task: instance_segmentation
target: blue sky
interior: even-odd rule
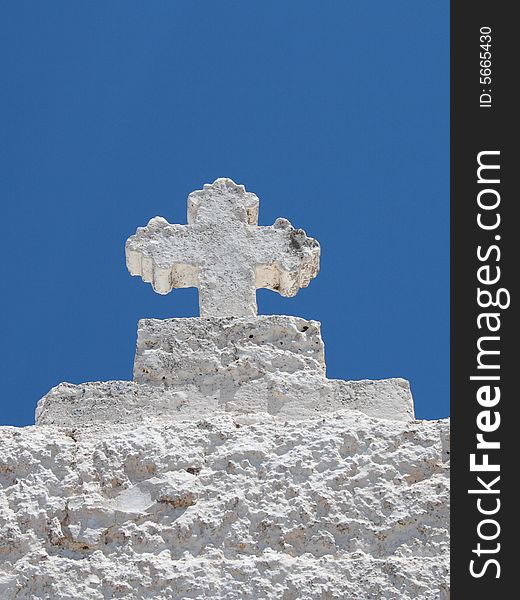
[[[184,224],[187,193],[220,176],[228,176],[260,196],[260,224],[270,224],[281,215],[320,241],[322,248],[321,274],[292,300],[262,289],[258,294],[260,313],[302,315],[322,322],[329,377],[347,379],[402,377],[410,379],[419,418],[440,418],[449,413],[449,2],[436,0],[352,1],[137,1],[85,2],[57,0],[50,2],[7,1],[0,10],[0,49],[3,91],[0,97],[0,197],[2,201],[3,288],[0,300],[2,319],[2,424],[32,425],[36,401],[57,383],[131,378],[137,320],[142,317],[195,316],[198,310],[196,289],[180,290],[163,297],[126,271],[123,246],[127,237],[156,214]]]

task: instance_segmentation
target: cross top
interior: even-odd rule
[[[188,197],[188,225],[169,224],[162,216],[151,219],[146,227],[141,227],[126,241],[126,262],[131,275],[141,276],[143,281],[151,283],[156,293],[167,294],[174,288],[195,287],[199,289],[200,317],[256,316],[257,312],[256,288],[268,288],[288,297],[294,296],[300,288],[306,287],[319,271],[320,246],[316,240],[307,236],[303,230],[293,228],[289,221],[278,218],[272,226],[258,226],[259,197],[229,179],[220,177],[212,184],[205,184],[202,190],[193,191]]]

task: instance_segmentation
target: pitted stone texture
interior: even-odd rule
[[[266,413],[282,420],[299,420],[329,413],[341,409],[357,410],[369,416],[404,421],[413,420],[413,402],[408,383],[400,378],[376,381],[355,381],[327,380],[322,377],[310,377],[303,380],[296,374],[269,374],[265,377],[240,384],[229,383],[224,387],[214,390],[202,390],[193,385],[184,385],[180,388],[170,387],[165,388],[125,381],[93,382],[76,385],[68,383],[58,385],[39,401],[36,413],[36,424],[41,425],[82,426],[94,423],[139,423],[151,418],[161,417],[170,421],[199,418],[225,412],[237,415],[249,415],[257,413]]]
[[[23,428],[0,427],[0,597],[4,600],[54,600],[153,599],[276,600],[357,599],[444,600],[448,599],[449,539],[448,422],[394,422],[369,418],[359,413],[343,411],[318,418],[287,423],[265,415],[217,416],[199,421],[120,426],[105,424],[83,428],[31,427]]]
[[[175,288],[195,287],[199,289],[200,316],[204,317],[253,316],[257,314],[256,288],[267,288],[289,297],[295,295],[299,289],[308,285],[319,269],[320,248],[317,241],[307,236],[302,229],[294,229],[287,219],[277,219],[273,226],[258,227],[258,198],[229,179],[221,178],[188,195],[188,225],[172,225],[161,217],[156,217],[127,240],[126,247],[127,266],[131,274],[141,276],[143,281],[151,283],[157,293],[166,294]]]
[[[262,316],[247,318],[182,318],[162,320],[144,319],[139,321],[137,344],[134,367],[134,380],[140,383],[180,386],[184,384],[191,384],[210,393],[229,384],[238,384],[260,378],[269,373],[300,373],[302,377],[310,374],[325,376],[324,347],[320,332],[320,323],[289,316]]]
[[[159,390],[154,387],[136,384],[130,381],[110,381],[106,382],[90,382],[77,385],[64,382],[53,388],[39,401],[36,409],[35,420],[37,425],[45,424],[71,426],[81,426],[93,423],[138,423],[150,417],[169,416],[173,419],[179,416],[185,395],[169,390]],[[184,410],[182,416],[187,418],[192,414],[204,414],[208,402],[198,408],[196,398],[192,398],[190,405],[190,412]]]

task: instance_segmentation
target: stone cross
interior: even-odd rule
[[[307,236],[303,230],[293,228],[289,221],[278,218],[272,226],[258,226],[259,197],[227,178],[219,178],[212,184],[205,184],[203,189],[192,192],[188,198],[188,225],[169,224],[162,216],[151,219],[146,227],[138,228],[136,234],[127,239],[126,248],[127,266],[131,274],[141,276],[143,281],[151,283],[157,293],[166,294],[175,288],[195,287],[199,289],[200,317],[256,316],[257,312],[256,288],[269,288],[287,297],[294,296],[300,288],[306,287],[319,271],[320,246],[316,240]]]

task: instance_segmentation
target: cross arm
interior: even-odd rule
[[[127,267],[132,276],[141,276],[144,282],[151,283],[155,293],[166,294],[175,288],[197,287],[198,279],[198,265],[189,262],[193,243],[190,226],[184,225],[173,225],[169,223],[162,217],[155,217],[149,221],[148,226],[138,228],[135,234],[129,237],[125,245]]]
[[[271,227],[258,227],[257,234],[257,247],[256,288],[266,288],[279,292],[282,296],[289,297],[295,296],[300,289],[308,286],[310,282],[319,272],[320,250],[319,244],[316,239],[310,237],[301,229],[295,229],[288,220],[279,217]]]

